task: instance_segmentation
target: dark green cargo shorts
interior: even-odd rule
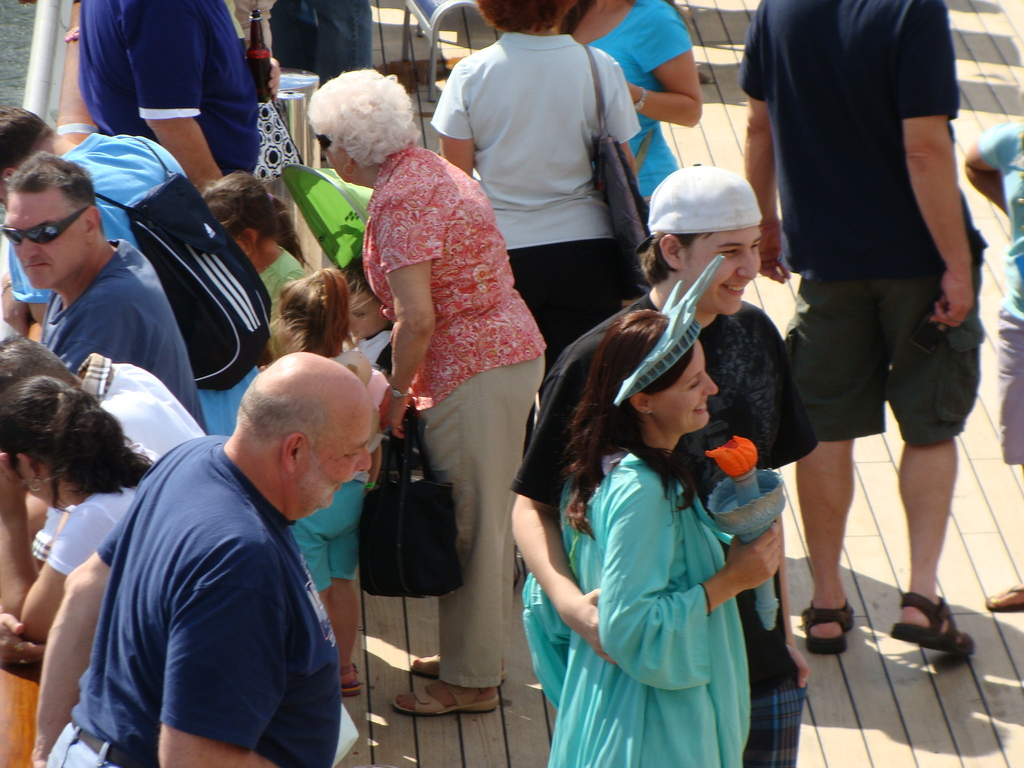
[[[853,281],[801,281],[794,317],[787,332],[787,344],[795,380],[819,440],[840,441],[885,432],[885,402],[889,401],[906,444],[925,445],[943,441],[960,433],[975,401],[980,374],[979,348],[984,336],[976,306],[961,326],[950,329],[933,353],[927,353],[909,341],[940,294],[939,276],[920,278]],[[975,274],[976,287],[981,277]]]

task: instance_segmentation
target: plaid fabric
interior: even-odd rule
[[[794,676],[765,696],[753,699],[751,703],[751,727],[743,758],[743,768],[791,768],[796,767],[802,712],[808,689],[798,687]]]
[[[82,380],[82,389],[92,394],[102,401],[113,379],[112,361],[96,353],[91,353],[83,362],[79,368],[78,375]]]

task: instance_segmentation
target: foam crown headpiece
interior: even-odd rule
[[[700,324],[695,320],[698,302],[724,259],[720,253],[708,265],[697,280],[681,297],[682,283],[677,283],[671,292],[662,310],[669,321],[659,340],[631,376],[623,382],[614,401],[614,405],[619,405],[625,400],[646,388],[674,365],[694,344],[701,330]]]

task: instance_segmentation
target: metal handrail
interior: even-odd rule
[[[24,108],[51,122],[51,114],[55,113],[59,99],[66,46],[62,44],[62,39],[67,30],[71,12],[72,0],[37,0],[36,10],[23,104]]]

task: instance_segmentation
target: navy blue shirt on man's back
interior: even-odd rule
[[[158,735],[161,723],[187,733],[252,749],[281,768],[330,768],[337,748],[341,706],[338,653],[330,624],[290,531],[288,520],[271,505],[223,452],[224,437],[208,437],[186,442],[166,454],[143,479],[132,507],[103,542],[97,552],[111,570],[89,668],[81,682],[81,700],[72,713],[76,723],[96,737],[109,741],[147,768],[157,768]]]
[[[56,293],[51,296],[43,324],[42,343],[57,355],[74,374],[89,354],[98,353],[117,363],[129,363],[149,371],[163,383],[201,426],[205,424],[187,350],[171,308],[154,268],[137,249],[125,240],[119,240],[113,256],[85,291],[67,308]]]
[[[216,164],[225,171],[254,169],[259,151],[256,90],[244,57],[244,52],[225,3],[208,0],[92,0],[81,7],[80,89],[88,110],[102,132],[156,138],[145,120],[193,116],[201,127]]]
[[[901,126],[902,119],[940,115],[955,117],[960,103],[947,9],[942,0],[762,0],[748,30],[745,55],[740,71],[740,85],[751,98],[767,102],[773,127],[778,181],[783,214],[783,250],[789,266],[805,278],[819,280],[910,278],[943,273],[944,265],[917,206],[906,165]],[[785,46],[777,40],[800,41]]]

